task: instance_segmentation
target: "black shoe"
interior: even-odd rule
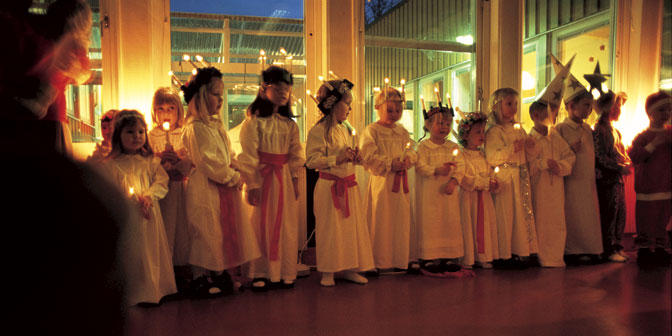
[[[417,275],[421,274],[421,265],[417,262],[410,262],[406,271],[406,274],[411,275]]]
[[[227,271],[223,271],[221,274],[213,277],[213,283],[216,287],[220,289],[222,293],[222,295],[229,295],[233,293],[234,291],[234,287],[233,282],[231,277],[228,273]]]
[[[368,278],[378,278],[380,275],[378,270],[376,269],[368,271],[365,272],[365,276]]]
[[[446,260],[442,260],[440,265],[443,273],[453,273],[462,270],[462,266],[454,262],[451,262]]]
[[[649,268],[655,266],[654,257],[654,255],[652,251],[648,248],[641,248],[638,250],[637,257],[637,263],[640,267],[645,268]]]
[[[268,291],[270,286],[270,282],[268,279],[264,278],[254,278],[251,282],[251,290],[254,292],[264,292]],[[263,286],[255,286],[254,283],[257,282],[263,282]]]
[[[206,275],[202,275],[200,278],[195,279],[190,282],[190,292],[194,298],[203,298],[201,299],[214,298],[219,297],[223,295],[222,291],[214,282],[211,278]],[[216,291],[212,291],[213,287],[217,289]]]
[[[434,263],[433,261],[429,260],[422,260],[420,266],[421,270],[423,274],[428,274],[426,273],[435,274],[442,274],[444,271],[441,265],[441,263]]]
[[[270,282],[269,289],[273,290],[284,289],[293,289],[294,287],[294,282],[290,283],[285,283],[284,281],[280,281],[278,282]]]
[[[655,248],[655,249],[652,255],[653,263],[657,266],[669,266],[670,264],[670,260],[672,259],[672,255],[671,255],[667,252],[666,252],[664,248]]]

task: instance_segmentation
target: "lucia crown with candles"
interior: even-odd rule
[[[343,99],[344,95],[352,90],[354,84],[345,78],[341,79],[337,76],[330,70],[329,74],[337,79],[337,86],[335,87],[327,81],[323,80],[321,76],[319,78],[322,82],[325,87],[329,90],[324,98],[320,103],[314,96],[310,95],[316,103],[321,112],[326,115],[330,113],[332,107],[339,101]]]

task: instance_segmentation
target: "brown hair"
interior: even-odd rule
[[[145,128],[145,142],[139,152],[140,155],[144,157],[149,157],[153,155],[153,152],[149,144],[147,136],[147,126],[143,116],[136,110],[122,110],[115,114],[114,123],[114,129],[111,141],[112,145],[111,151],[107,157],[109,159],[115,158],[125,153],[121,141],[121,133],[126,126],[135,126],[139,124]]]
[[[177,115],[176,126],[180,128],[183,124],[184,114],[184,110],[181,98],[177,92],[172,89],[168,87],[162,87],[157,89],[153,97],[152,104],[152,114],[151,112],[152,121],[155,126],[160,124],[155,112],[155,109],[160,105],[167,104],[171,104],[175,106],[177,110]]]

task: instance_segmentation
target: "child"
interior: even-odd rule
[[[670,220],[672,212],[672,171],[670,167],[672,163],[672,128],[669,124],[672,107],[672,96],[662,90],[648,96],[645,106],[650,122],[650,127],[637,136],[633,141],[628,153],[635,167],[636,215],[636,221],[637,233],[636,242],[639,248],[638,252],[637,263],[644,267],[656,265],[667,266],[670,261],[670,254],[665,251],[665,229]],[[650,247],[655,247],[653,253]]]
[[[531,105],[529,110],[530,116],[535,124],[529,134],[535,141],[537,149],[536,154],[529,153],[529,162],[533,207],[536,218],[536,225],[539,251],[538,256],[540,265],[544,267],[564,267],[563,255],[565,247],[566,229],[564,206],[564,184],[563,177],[570,174],[576,158],[574,154],[561,136],[549,129],[554,116],[550,106],[535,100]]]
[[[411,146],[413,142],[408,132],[403,126],[396,123],[402,117],[402,94],[394,88],[388,88],[379,94],[375,101],[375,107],[380,118],[377,122],[369,124],[363,133],[361,151],[363,166],[370,174],[366,198],[367,220],[371,237],[375,266],[379,269],[395,268],[400,269],[407,269],[409,260],[411,211],[407,175],[407,171],[417,160],[417,155]]]
[[[563,99],[569,115],[565,120],[553,128],[567,143],[575,154],[576,158],[572,173],[564,177],[565,191],[565,215],[567,234],[565,249],[565,262],[593,264],[599,261],[598,255],[602,253],[602,246],[598,203],[595,179],[595,152],[591,128],[584,121],[592,111],[593,97],[578,80],[570,74],[566,82],[566,91]]]
[[[136,203],[136,207],[142,212],[143,219],[141,223],[134,223],[126,228],[125,236],[127,240],[128,248],[119,249],[127,255],[123,265],[127,276],[127,302],[132,305],[140,303],[159,304],[162,297],[176,292],[175,281],[170,251],[166,236],[158,200],[164,197],[168,191],[168,176],[161,166],[159,158],[155,158],[147,140],[146,124],[142,115],[136,110],[122,110],[115,115],[112,139],[112,150],[104,163],[107,174],[115,184]]]
[[[305,161],[303,149],[299,139],[298,125],[291,119],[290,100],[293,77],[287,70],[272,65],[262,73],[262,82],[258,96],[248,108],[248,117],[241,126],[240,139],[242,152],[239,158],[240,169],[248,185],[248,202],[255,207],[253,211],[252,220],[263,253],[262,257],[251,263],[249,271],[254,291],[266,291],[272,283],[272,288],[293,288],[297,273],[298,235],[298,179],[305,171],[303,166]]]
[[[595,160],[596,182],[602,231],[603,259],[607,259],[613,262],[625,262],[628,258],[621,244],[621,240],[625,226],[626,216],[624,176],[630,174],[630,160],[623,145],[620,132],[613,127],[613,122],[619,119],[621,105],[625,103],[626,97],[624,93],[616,95],[611,90],[600,96],[594,103],[593,109],[599,116],[598,123],[594,126],[593,137],[596,156]]]
[[[485,128],[487,121],[487,116],[481,113],[469,113],[460,122],[458,128],[458,140],[463,147],[461,152],[464,159],[464,177],[461,182],[459,195],[465,255],[461,263],[467,268],[472,268],[474,263],[483,268],[492,268],[492,261],[499,258],[498,240],[496,214],[491,194],[499,191],[499,184],[480,148],[485,140]]]
[[[363,284],[369,281],[355,271],[367,271],[374,267],[370,240],[359,189],[355,180],[355,165],[362,159],[354,142],[354,136],[349,135],[347,127],[343,124],[351,109],[350,105],[353,100],[351,89],[353,84],[346,80],[332,80],[322,85],[317,94],[318,106],[324,115],[309,132],[306,147],[306,166],[311,169],[318,169],[320,174],[314,190],[314,206],[316,238],[317,264],[318,271],[322,272],[321,286],[334,286],[334,272],[344,271],[342,277],[353,282]]]
[[[452,260],[464,257],[464,246],[460,216],[460,208],[457,187],[461,182],[464,172],[464,162],[456,144],[446,138],[450,133],[453,117],[448,109],[441,107],[437,107],[424,114],[425,120],[424,131],[430,133],[430,138],[422,141],[418,146],[417,151],[418,160],[416,164],[417,225],[417,254],[420,259],[420,267],[423,274],[431,276],[444,276],[443,272],[457,272],[462,268]]]
[[[92,164],[100,162],[110,153],[111,149],[111,139],[113,131],[113,120],[115,115],[118,111],[113,109],[108,111],[101,117],[101,133],[104,140],[100,143],[96,144],[94,151],[87,159],[88,163]]]
[[[192,276],[191,289],[196,297],[214,297],[232,293],[233,284],[227,270],[259,257],[260,253],[248,217],[241,195],[243,180],[240,173],[234,167],[230,141],[219,116],[222,107],[224,86],[221,72],[214,67],[200,69],[192,79],[182,87],[188,107],[186,124],[182,133],[182,143],[194,166],[190,176],[186,191],[186,205],[190,236],[188,262],[192,267]]]
[[[498,175],[501,191],[493,197],[496,211],[497,223],[499,256],[502,260],[495,263],[496,268],[525,268],[527,263],[522,260],[538,250],[534,217],[530,193],[530,184],[527,166],[526,150],[534,150],[534,140],[528,137],[519,124],[514,125],[514,117],[518,110],[518,93],[514,89],[508,88],[497,89],[492,95],[489,104],[493,119],[496,124],[486,131],[485,152],[488,163],[493,167],[498,166],[500,170]]]
[[[190,278],[188,265],[189,253],[189,236],[185,205],[186,180],[192,167],[192,162],[188,157],[181,140],[182,127],[184,116],[184,112],[180,96],[170,88],[165,87],[157,90],[154,95],[152,102],[152,120],[155,126],[149,133],[149,143],[157,157],[161,158],[161,163],[170,178],[168,194],[160,202],[163,219],[175,269],[178,288],[181,292],[187,289],[187,283]],[[168,130],[164,130],[164,126],[168,126]]]

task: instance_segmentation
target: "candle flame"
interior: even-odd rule
[[[434,87],[434,92],[438,93],[439,91],[438,87]]]
[[[384,80],[385,84],[388,84],[389,82],[389,78],[385,77]]]
[[[162,126],[165,131],[168,131],[170,128],[170,124],[167,120],[166,122],[163,122]]]
[[[184,54],[182,58],[183,58],[184,61],[189,61],[191,59],[189,55],[185,54]]]
[[[498,165],[496,168],[495,166],[494,173],[497,174],[498,173],[500,169],[499,169]]]
[[[373,90],[375,92],[380,92],[381,89],[378,87],[374,87]]]
[[[175,75],[173,74],[175,73],[171,70],[172,71],[168,71],[168,75],[171,76]]]
[[[451,97],[449,93],[446,93],[446,97],[447,99],[451,99]]]
[[[134,195],[134,189],[133,187],[129,187],[129,193],[130,195]]]
[[[592,95],[595,100],[596,100],[600,97],[600,93],[598,89],[596,88],[594,88],[591,92]]]
[[[406,82],[405,79],[401,79],[400,83],[401,85],[405,85]]]
[[[459,151],[458,149],[454,149],[452,153],[453,156],[457,156],[459,152]]]
[[[320,75],[321,76],[318,76],[319,81],[324,81],[324,77]]]
[[[284,47],[280,47],[279,52],[284,55],[288,54],[287,53],[286,49]]]
[[[356,131],[353,127],[352,131],[352,135],[355,136],[357,132]]]
[[[265,55],[265,51],[262,49],[260,49],[260,55],[263,55],[261,56]]]
[[[309,95],[311,94],[311,91],[310,90],[306,90],[306,94]]]
[[[410,148],[411,144],[412,143],[408,142],[407,143],[405,147],[406,148]]]
[[[200,55],[196,55],[195,57],[197,61],[201,62],[202,60],[203,62],[203,57]]]
[[[514,129],[519,130],[521,127],[519,123],[516,123],[513,125]]]
[[[197,69],[194,68],[192,71],[192,74],[195,75],[197,74]]]

